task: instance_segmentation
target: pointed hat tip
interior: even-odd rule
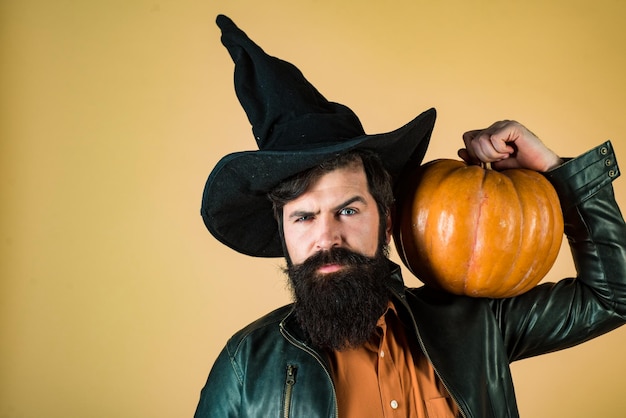
[[[232,19],[224,15],[221,14],[216,17],[216,23],[220,29],[222,33],[222,42],[226,46],[234,40],[236,40],[235,44],[240,44],[248,39],[246,34],[234,23]]]
[[[235,26],[234,22],[228,17],[222,14],[219,14],[216,18],[216,24],[222,29],[223,29],[228,26]]]

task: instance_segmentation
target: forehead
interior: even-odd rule
[[[359,161],[354,161],[347,165],[339,167],[329,171],[324,172],[311,182],[304,194],[317,190],[329,188],[367,188],[367,178],[362,163]]]
[[[372,198],[370,194],[366,175],[363,166],[359,161],[355,163],[325,172],[312,181],[304,192],[294,199],[286,203],[284,207],[290,207],[307,202],[316,201],[328,201],[330,203],[334,200],[358,195],[366,198]]]

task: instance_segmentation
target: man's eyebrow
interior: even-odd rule
[[[309,217],[316,214],[314,213],[316,212],[310,211],[297,210],[292,212],[288,215],[288,218],[294,218]]]
[[[359,202],[365,204],[367,204],[366,200],[362,196],[358,195],[347,200],[341,204],[336,206],[333,211],[337,211],[346,207],[350,205],[355,202]]]
[[[361,195],[354,196],[340,204],[336,206],[331,210],[338,211],[350,205],[355,202],[360,202],[364,204],[367,204],[366,200]],[[291,212],[290,212],[287,218],[296,218],[312,216],[320,212],[317,212],[301,210],[296,210]]]

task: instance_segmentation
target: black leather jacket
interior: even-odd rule
[[[495,418],[518,417],[518,412],[509,365],[513,361],[569,347],[598,336],[623,324],[626,317],[626,227],[614,198],[611,182],[620,173],[609,141],[577,158],[570,160],[546,175],[554,185],[560,197],[565,219],[565,228],[578,273],[577,277],[540,285],[521,296],[498,300],[461,297],[435,291],[427,287],[405,289],[397,265],[393,273],[396,280],[394,302],[403,321],[413,327],[414,336],[465,417]],[[195,416],[199,418],[254,417],[296,417],[309,418],[338,416],[334,388],[324,354],[307,344],[292,315],[290,306],[285,306],[256,321],[233,336],[215,362],[201,396]]]

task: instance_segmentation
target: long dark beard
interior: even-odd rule
[[[358,347],[370,339],[376,328],[377,321],[387,308],[390,299],[389,280],[389,262],[382,247],[373,259],[342,248],[334,248],[331,250],[318,253],[301,264],[288,266],[285,270],[289,276],[292,291],[295,301],[294,309],[297,320],[313,344],[321,349],[339,350]],[[336,263],[344,266],[339,272],[326,274],[317,274],[319,267],[331,263]]]

